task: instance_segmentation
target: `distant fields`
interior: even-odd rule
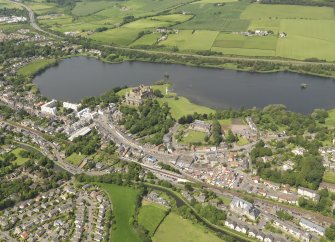
[[[37,13],[39,21],[44,27],[61,32],[73,31],[84,37],[90,38],[102,43],[119,46],[128,46],[140,48],[142,46],[153,46],[175,48],[182,52],[213,51],[220,52],[227,55],[268,57],[279,57],[302,60],[310,58],[317,58],[321,60],[335,61],[335,17],[334,10],[329,7],[319,7],[252,3],[248,0],[203,0],[195,2],[188,0],[130,0],[126,1],[86,0],[78,2],[71,12],[65,10],[43,0],[37,0],[27,3]],[[167,27],[179,31],[175,34],[169,34],[165,40],[158,42],[157,40],[162,36],[155,30],[160,27]],[[242,32],[258,30],[273,31],[272,35],[245,37]],[[134,21],[126,24],[122,24],[125,16],[134,16]],[[108,31],[100,32],[93,32],[100,27],[106,27]],[[284,38],[278,37],[280,32],[285,32],[288,36]],[[138,34],[145,30],[146,35]],[[222,7],[216,4],[222,2]],[[51,15],[55,13],[59,15]]]
[[[19,69],[18,72],[21,75],[30,77],[31,76],[32,76],[41,70],[55,63],[56,60],[54,59],[38,59],[34,61],[33,61],[27,65]]]
[[[158,229],[153,238],[152,242],[185,242],[189,241],[196,242],[224,242],[212,233],[206,230],[198,224],[195,224],[188,220],[182,218],[178,215],[174,213],[170,213],[164,220]]]

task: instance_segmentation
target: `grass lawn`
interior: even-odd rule
[[[220,196],[220,198],[227,207],[231,202],[231,199],[225,196]]]
[[[323,177],[323,181],[326,182],[335,184],[335,172],[333,171],[326,170]]]
[[[155,231],[162,221],[166,214],[166,208],[155,204],[147,204],[142,206],[139,212],[138,219],[139,224],[140,224],[145,227],[144,228],[148,230],[150,234],[150,236],[153,236]]]
[[[158,21],[147,18],[145,19],[140,19],[133,22],[127,24],[122,27],[130,28],[141,29],[153,28],[162,27],[166,27],[171,25],[171,23],[169,22]]]
[[[241,19],[335,19],[334,10],[329,7],[316,7],[296,5],[283,5],[265,4],[261,4],[256,3],[249,5],[241,15]]]
[[[177,34],[171,34],[167,39],[167,40],[160,42],[160,45],[172,46],[176,46],[181,50],[210,50],[219,32],[215,31],[211,31],[199,30],[195,31],[191,30],[178,31],[180,32]]]
[[[199,143],[205,143],[204,138],[205,138],[207,134],[206,133],[192,130],[188,130],[186,134],[187,135],[182,138],[181,142],[186,144]]]
[[[81,155],[76,153],[74,153],[72,154],[64,160],[66,160],[66,162],[68,162],[74,165],[79,166],[81,162],[85,157],[85,155]]]
[[[132,226],[130,222],[135,211],[135,204],[138,191],[135,189],[128,187],[119,186],[111,184],[100,184],[101,187],[108,193],[111,200],[113,209],[112,212],[115,218],[115,222],[112,226],[111,237],[111,242],[140,242],[140,240]]]
[[[335,109],[332,109],[328,111],[328,115],[329,115],[327,119],[326,117],[325,124],[329,127],[333,127],[331,128],[335,127]]]
[[[24,66],[18,70],[18,73],[21,75],[30,77],[37,73],[38,72],[55,63],[55,59],[37,59],[25,66]]]
[[[174,213],[170,213],[165,219],[158,229],[153,238],[153,242],[186,242],[190,241],[195,242],[224,242],[212,233],[206,230],[201,225],[192,223],[191,221],[182,218],[178,215]]]
[[[165,98],[160,98],[157,100],[161,103],[167,103],[168,105],[171,109],[171,113],[173,117],[177,120],[181,117],[189,114],[193,114],[196,112],[200,114],[202,114],[207,113],[207,114],[216,112],[213,109],[195,104],[190,102],[187,98],[183,97],[179,97],[176,99],[173,97],[163,97]]]
[[[243,146],[249,144],[248,138],[247,140],[245,137],[240,135],[241,136],[238,136],[239,139],[237,143],[238,146]]]
[[[83,2],[78,2],[72,11],[73,14],[77,16],[84,16],[96,13],[105,9],[113,6],[114,4],[113,2],[105,1],[81,1]]]
[[[18,154],[22,151],[26,151],[25,150],[21,148],[17,148],[11,151],[11,153],[15,155],[18,158],[14,161],[12,161],[18,165],[22,165],[23,164],[27,161],[29,160],[29,158],[25,158],[19,155],[21,154]]]

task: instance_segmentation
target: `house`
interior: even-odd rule
[[[265,237],[264,233],[260,232],[258,232],[257,236],[256,234],[256,239],[261,240],[259,241],[263,241]]]
[[[258,232],[256,232],[258,231],[254,229],[250,229],[248,232],[248,236],[254,238],[256,237]]]
[[[302,187],[298,187],[298,194],[302,196],[306,197],[313,200],[313,201],[317,201],[316,202],[320,200],[320,196],[316,191],[306,188]]]
[[[237,224],[235,228],[236,231],[246,234],[248,232],[249,228],[245,225],[243,225]]]
[[[131,90],[131,91],[126,93],[125,96],[125,102],[127,105],[131,105],[138,106],[142,104],[143,104],[145,99],[149,99],[154,97],[154,94],[152,88],[148,86],[141,85],[138,87],[136,87]]]
[[[264,241],[265,242],[273,242],[274,241],[274,237],[272,235],[268,234],[266,236],[265,234]]]
[[[210,134],[212,126],[212,125],[200,120],[195,120],[194,122],[190,124],[189,128],[192,130],[198,131],[200,132],[204,132]]]
[[[44,114],[53,116],[57,115],[57,100],[53,100],[41,106],[41,112]]]
[[[305,151],[305,149],[301,147],[299,147],[292,150],[292,152],[293,154],[298,155],[303,155]]]
[[[244,200],[237,197],[234,197],[230,204],[230,206],[231,210],[241,215],[245,215],[247,217],[252,220],[256,220],[259,215],[260,215],[260,211],[252,204]]]
[[[225,223],[225,225],[231,229],[233,229],[234,230],[237,224],[236,223],[236,222],[230,220],[226,220]]]
[[[22,239],[27,240],[29,238],[29,234],[25,231],[21,233],[20,236]]]
[[[314,223],[306,219],[302,218],[301,219],[299,223],[299,225],[303,228],[308,231],[314,232],[321,236],[324,236],[325,230],[325,228]]]

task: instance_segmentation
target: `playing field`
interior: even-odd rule
[[[196,242],[221,242],[223,241],[212,233],[206,230],[198,224],[195,224],[188,220],[183,219],[178,215],[174,213],[170,213],[165,219],[158,229],[153,238],[153,242],[185,242],[189,241]]]
[[[132,188],[110,184],[100,184],[101,187],[108,193],[112,203],[113,210],[112,212],[115,219],[115,224],[114,222],[112,226],[111,237],[111,242],[139,242],[141,241],[137,235],[130,222],[135,211],[135,203],[138,192],[137,190]]]
[[[167,209],[161,206],[154,204],[147,204],[142,206],[139,212],[138,219],[139,224],[140,224],[145,227],[144,228],[148,230],[150,234],[152,237],[157,228],[160,224],[164,217],[165,217]]]
[[[195,31],[189,30],[182,30],[184,31],[179,31],[179,33],[169,35],[168,39],[164,41],[160,42],[160,45],[171,46],[175,46],[179,48],[181,50],[210,50],[219,32],[215,31],[211,31],[199,30]]]

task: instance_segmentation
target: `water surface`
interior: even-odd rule
[[[292,73],[270,73],[266,74],[197,67],[174,64],[164,64],[141,62],[125,62],[117,64],[105,63],[94,58],[80,57],[74,57],[61,61],[58,66],[53,66],[34,78],[34,81],[38,86],[42,94],[48,97],[65,101],[78,102],[85,96],[96,96],[116,86],[136,86],[140,84],[150,84],[163,79],[165,74],[169,74],[169,79],[173,84],[173,89],[178,95],[187,97],[193,102],[202,105],[220,109],[231,107],[236,108],[245,107],[249,108],[254,107],[260,108],[272,104],[283,104],[293,111],[308,113],[317,108],[323,108],[327,109],[335,107],[335,82],[331,79]],[[307,89],[300,89],[301,82],[309,85]]]

